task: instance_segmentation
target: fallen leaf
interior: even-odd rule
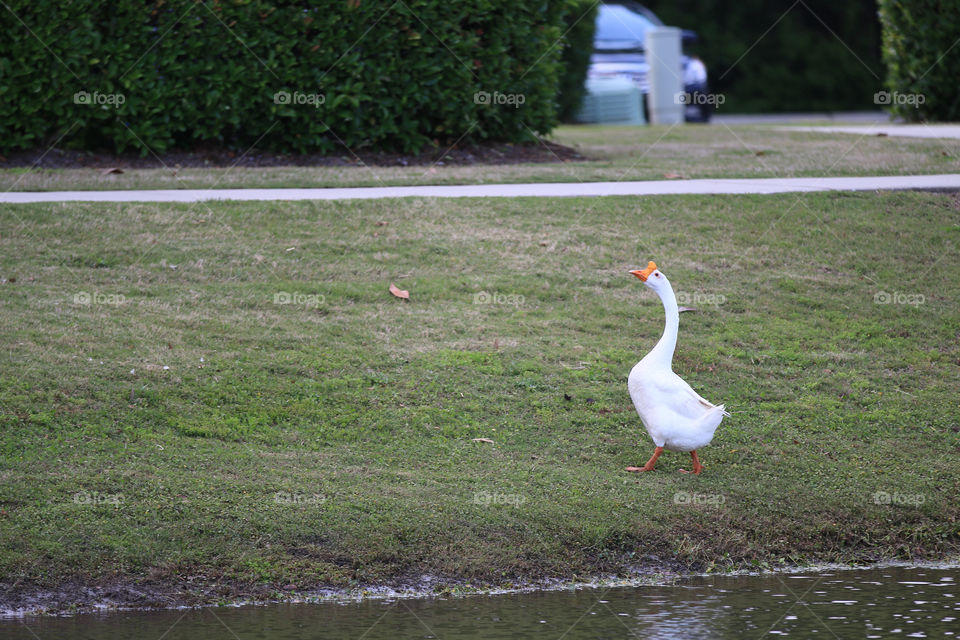
[[[668,172],[663,174],[664,177],[670,179],[680,179],[684,177],[683,175],[675,173]]]
[[[696,308],[683,306],[678,308],[678,312],[682,313],[683,312],[694,311],[698,310]]]
[[[758,151],[756,151],[755,154],[757,156],[761,156],[765,155],[766,152],[762,150]]]
[[[378,221],[377,223],[376,221],[376,226],[386,226],[390,223],[386,221]]]
[[[394,295],[395,297],[403,299],[409,299],[409,291],[405,290],[401,290],[391,283],[389,289],[390,293]]]
[[[102,175],[113,174],[123,174],[124,172],[121,168],[112,167],[101,170]]]
[[[488,438],[475,438],[471,440],[475,442],[480,442],[494,444],[494,441]]]

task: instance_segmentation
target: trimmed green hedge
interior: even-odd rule
[[[887,66],[887,89],[880,101],[888,106],[893,113],[913,121],[960,121],[960,46],[956,43],[960,33],[960,0],[878,0],[883,42],[882,53]]]
[[[91,149],[138,150],[142,153],[222,145],[243,151],[251,147],[297,153],[378,149],[414,152],[428,146],[492,139],[518,142],[552,130],[557,121],[557,92],[566,1],[440,0],[301,2],[155,0],[148,2],[10,0],[0,15],[0,151],[51,146]]]

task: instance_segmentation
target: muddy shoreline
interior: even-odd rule
[[[135,579],[108,581],[97,584],[66,582],[54,588],[27,583],[0,583],[0,618],[46,615],[65,615],[118,611],[182,609],[224,605],[345,601],[372,598],[418,598],[472,594],[491,594],[555,589],[574,584],[589,584],[600,581],[623,580],[661,582],[695,574],[676,562],[657,560],[627,567],[617,575],[524,578],[520,577],[499,582],[427,575],[402,575],[373,582],[342,586],[323,584],[307,587],[191,577],[180,579]]]
[[[589,577],[551,578],[532,580],[519,579],[496,584],[424,575],[414,578],[398,578],[381,583],[347,588],[321,585],[305,589],[265,584],[249,584],[221,581],[182,580],[177,582],[121,581],[99,585],[67,583],[52,589],[29,585],[0,583],[0,619],[137,611],[178,610],[204,607],[337,602],[377,599],[448,597],[474,595],[496,595],[566,589],[625,587],[669,584],[686,579],[711,575],[757,575],[765,573],[808,572],[894,567],[960,568],[960,556],[950,556],[934,561],[927,559],[905,560],[888,560],[850,564],[818,563],[785,566],[761,570],[736,570],[707,573],[685,569],[674,563],[631,567],[620,574],[606,574]]]

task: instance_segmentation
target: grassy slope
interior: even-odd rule
[[[728,126],[719,124],[707,126],[653,127],[559,126],[552,138],[557,142],[576,147],[595,161],[563,163],[490,166],[374,167],[308,167],[196,169],[128,170],[123,174],[102,175],[99,169],[45,170],[17,169],[0,170],[0,189],[24,191],[74,189],[311,187],[491,183],[554,182],[663,179],[665,174],[677,174],[686,178],[881,175],[960,173],[960,141],[947,139],[918,139],[788,131],[762,126]],[[353,156],[344,149],[344,159],[352,162]]]
[[[0,278],[17,280],[0,285],[0,576],[27,584],[184,576],[296,584],[346,584],[426,572],[473,579],[579,575],[658,559],[699,567],[939,553],[957,550],[960,481],[958,420],[960,215],[955,195],[891,193],[719,197],[244,203],[187,206],[84,204],[0,206]],[[677,473],[689,458],[667,453],[653,474],[627,475],[622,467],[643,462],[652,449],[626,394],[626,372],[657,340],[664,318],[657,298],[625,272],[652,257],[699,312],[683,314],[675,369],[704,395],[734,411],[702,456],[707,469],[699,479]],[[319,306],[272,304],[277,292],[324,296]],[[926,297],[921,305],[873,303],[879,291]],[[920,504],[875,505],[876,491],[888,492]],[[391,280],[412,291],[410,304],[393,299],[386,289]],[[675,504],[678,492],[695,493],[716,504]],[[499,294],[500,304],[474,304],[479,291]],[[89,307],[73,303],[81,290],[99,296]],[[78,491],[108,502],[76,504]],[[500,504],[483,504],[486,494],[501,494]]]

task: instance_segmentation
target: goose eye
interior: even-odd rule
[[[662,275],[659,273],[654,274],[659,278]]]

